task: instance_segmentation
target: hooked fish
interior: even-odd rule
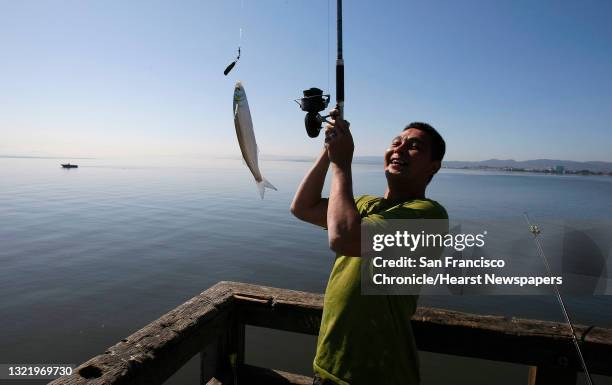
[[[245,91],[240,81],[238,81],[235,86],[233,101],[234,120],[236,132],[240,149],[247,166],[255,179],[261,197],[263,200],[264,192],[266,187],[274,190],[278,190],[261,175],[258,165],[258,151],[249,107]]]

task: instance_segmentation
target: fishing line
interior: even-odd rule
[[[330,16],[331,13],[330,8],[330,0],[328,0],[327,3],[327,88],[325,89],[329,90],[330,88],[330,70],[331,72],[330,63],[330,22],[331,24]]]
[[[242,44],[243,33],[244,19],[244,8],[245,10],[244,0],[241,0],[241,7],[239,19],[240,19],[239,38],[239,46],[243,45]]]
[[[578,341],[573,324],[570,318],[560,292],[556,284],[553,283],[553,287],[564,317],[570,329],[573,343],[579,358],[582,367],[589,385],[593,385],[593,382],[587,367],[581,350]],[[533,234],[533,238],[539,255],[543,261],[549,276],[552,276],[551,268],[545,255],[540,241],[538,237],[541,233],[541,231],[537,225],[532,224],[529,215],[524,211],[523,215],[529,227],[529,231]]]
[[[224,71],[224,75],[227,76],[237,63],[240,58],[241,54],[241,49],[243,34],[243,30],[242,25],[243,27],[244,0],[241,0],[241,7],[239,21],[240,19],[239,34],[239,42],[237,52],[237,56],[235,60],[227,66],[225,70]]]
[[[327,108],[330,98],[330,94],[323,94],[322,90],[316,87],[312,87],[303,91],[304,97],[295,100],[302,110],[306,112],[304,123],[308,136],[314,138],[318,136],[322,128],[322,123],[326,122],[329,123],[326,119],[329,115],[323,116],[319,113]],[[336,71],[335,84],[338,118],[343,120],[344,102],[344,65],[342,45],[342,0],[337,0],[337,46]],[[328,56],[329,54],[329,38],[328,40]],[[329,0],[328,1],[328,11],[329,9]],[[328,29],[330,23],[328,21]]]

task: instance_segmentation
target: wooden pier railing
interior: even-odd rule
[[[312,384],[312,378],[274,370],[246,365],[244,361],[245,325],[250,325],[295,332],[317,335],[321,318],[323,298],[317,294],[232,282],[220,282],[141,329],[75,369],[72,375],[53,380],[52,385],[111,384],[116,385],[125,384],[144,385],[161,384],[193,357],[200,353],[200,384],[233,384],[236,376],[240,384]],[[479,315],[432,308],[419,308],[412,321],[418,348],[425,351],[530,365],[528,384],[575,384],[577,375],[581,368],[572,344],[568,326],[561,323],[486,315]],[[575,325],[576,333],[581,339],[581,346],[589,369],[592,373],[612,376],[612,329]]]

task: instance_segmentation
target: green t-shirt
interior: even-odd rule
[[[412,295],[395,296],[361,295],[361,258],[337,255],[325,292],[323,314],[313,366],[316,374],[323,378],[338,384],[394,385],[419,383],[419,365],[416,347],[410,321],[416,309],[418,296]],[[389,219],[448,219],[447,213],[443,206],[432,200],[426,199],[415,199],[394,205],[383,198],[365,195],[356,199],[357,210],[364,222],[378,222]]]

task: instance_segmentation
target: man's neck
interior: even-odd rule
[[[421,199],[425,198],[425,188],[421,189],[403,189],[401,190],[395,189],[390,185],[385,192],[384,198],[390,201],[396,202],[400,202],[407,201],[413,199]]]

